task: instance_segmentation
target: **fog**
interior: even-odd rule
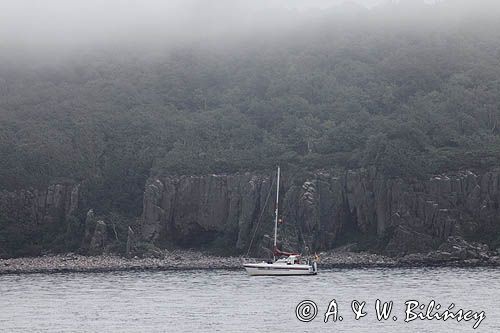
[[[202,0],[171,0],[167,1],[155,0],[48,0],[44,1],[30,0],[17,0],[13,1],[3,0],[0,5],[0,37],[3,45],[32,46],[67,45],[128,41],[199,37],[216,34],[243,33],[253,30],[259,30],[259,26],[265,23],[282,24],[285,17],[294,15],[311,16],[310,11],[327,9],[338,5],[340,1],[312,0],[295,0],[291,1],[279,0],[255,1],[221,0],[214,1]],[[364,0],[365,5],[374,5],[376,1]]]
[[[106,0],[1,0],[0,5],[0,40],[3,46],[32,47],[43,47],[85,45],[92,43],[107,43],[124,42],[181,40],[192,37],[197,38],[216,36],[245,34],[288,26],[323,16],[327,13],[341,13],[348,8],[352,9],[371,8],[374,15],[381,15],[380,7],[396,0],[359,0],[355,1],[333,0],[255,0],[251,1],[235,0]],[[498,10],[498,1],[459,1],[447,0],[438,3],[448,2],[455,12],[469,12],[471,8],[485,8],[490,14],[494,6]]]
[[[5,65],[25,59],[57,61],[66,56],[98,50],[120,50],[119,54],[130,52],[151,55],[158,51],[162,52],[167,47],[205,43],[218,47],[230,45],[255,45],[255,41],[284,36],[288,41],[304,31],[313,31],[314,27],[323,24],[329,24],[337,28],[351,31],[368,27],[370,31],[381,27],[396,30],[404,28],[412,30],[426,29],[433,24],[448,28],[463,28],[463,22],[472,21],[472,27],[479,28],[487,22],[500,22],[500,1],[486,0],[262,0],[105,0],[0,0],[0,60]]]

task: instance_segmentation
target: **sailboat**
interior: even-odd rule
[[[280,170],[278,166],[277,177],[276,204],[274,226],[274,237],[273,262],[247,263],[243,265],[248,274],[252,276],[260,276],[269,275],[273,276],[294,275],[317,275],[317,265],[316,261],[304,260],[300,253],[292,253],[280,251],[277,247],[277,234],[279,207]]]

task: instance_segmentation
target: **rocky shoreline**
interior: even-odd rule
[[[168,252],[158,258],[127,258],[114,255],[85,256],[71,253],[60,255],[48,255],[39,257],[3,259],[0,260],[0,275],[14,274],[81,272],[146,271],[177,270],[230,269],[242,269],[242,264],[247,261],[260,260],[240,257],[223,257],[208,255],[201,252],[176,250]],[[441,251],[424,254],[413,254],[398,258],[394,258],[365,252],[333,251],[320,253],[319,269],[380,268],[425,267],[500,267],[500,257],[496,256],[480,258],[457,258]]]
[[[166,253],[158,259],[158,257],[138,258],[139,257],[130,258],[109,254],[93,256],[87,256],[70,253],[62,255],[48,255],[39,257],[6,259],[0,260],[0,275],[7,274],[53,273],[64,272],[103,272],[145,270],[185,270],[189,269],[193,270],[204,269],[233,269],[241,267],[241,259],[238,257],[219,257],[204,254],[200,252],[190,251],[172,251]]]

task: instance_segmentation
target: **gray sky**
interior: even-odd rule
[[[308,10],[306,9],[331,7],[340,1],[314,0],[255,0],[249,1],[231,0],[89,0],[0,0],[0,45],[41,46],[83,44],[90,42],[99,42],[116,41],[137,38],[146,39],[160,36],[164,38],[205,33],[211,30],[236,26],[240,27],[258,23],[267,10],[288,9]]]
[[[123,41],[162,41],[192,37],[198,37],[246,33],[250,31],[268,31],[299,21],[305,17],[313,17],[328,10],[335,11],[340,3],[356,3],[371,8],[381,3],[393,2],[397,0],[0,0],[0,47],[44,47],[84,45],[91,43],[119,43]],[[480,3],[500,3],[500,1],[478,0],[468,0],[469,4]],[[467,0],[445,0],[466,3]]]

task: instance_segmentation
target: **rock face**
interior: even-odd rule
[[[478,174],[468,171],[436,176],[424,181],[412,181],[396,178],[387,178],[372,169],[338,173],[319,171],[302,178],[291,178],[285,171],[281,185],[279,245],[283,250],[295,250],[303,252],[328,250],[347,243],[358,243],[359,249],[377,250],[392,256],[398,256],[435,251],[441,256],[451,253],[453,258],[462,254],[446,247],[452,236],[468,240],[470,235],[481,234],[493,241],[500,227],[500,171],[492,171]],[[272,244],[275,185],[269,175],[246,173],[242,174],[168,177],[150,178],[146,184],[143,200],[143,211],[140,224],[127,234],[127,253],[150,242],[160,247],[169,245],[196,248],[219,248],[228,253],[245,253],[252,242],[252,255],[269,255]],[[22,190],[14,192],[0,191],[0,256],[31,255],[47,250],[65,251],[71,239],[72,248],[88,253],[101,253],[106,247],[106,238],[112,239],[114,224],[99,222],[93,211],[89,211],[84,224],[79,212],[83,211],[81,186],[70,182],[52,184],[44,190]],[[469,260],[478,260],[477,255]],[[26,250],[27,245],[35,248]]]
[[[383,250],[388,254],[396,256],[433,250],[452,236],[462,236],[482,230],[495,229],[500,223],[500,172],[494,171],[479,175],[466,171],[450,175],[435,176],[426,181],[412,182],[401,179],[387,178],[372,170],[349,171],[339,175],[324,171],[311,174],[305,181],[283,177],[281,214],[285,224],[280,225],[280,237],[284,248],[319,250],[329,249],[343,242],[347,236],[373,237],[383,241]],[[184,246],[200,247],[211,241],[224,240],[227,245],[241,251],[246,250],[263,211],[255,242],[261,242],[265,233],[272,234],[272,221],[274,188],[271,177],[246,173],[247,174],[168,177],[150,179],[146,185],[142,221],[142,235],[145,240],[156,242],[165,241]],[[265,206],[266,199],[271,192],[271,197]]]
[[[67,183],[55,184],[50,185],[46,190],[41,190],[33,189],[14,192],[0,191],[0,212],[5,217],[13,217],[19,220],[28,221],[36,225],[46,224],[44,225],[56,224],[66,220],[70,216],[78,209],[80,193],[80,184]]]
[[[153,179],[148,182],[144,196],[142,236],[147,241],[165,240],[188,246],[193,244],[202,245],[208,241],[212,241],[218,236],[230,239],[233,246],[241,250],[245,248],[250,240],[253,226],[257,221],[269,193],[271,181],[268,177],[247,174],[222,176],[214,175],[199,177],[189,177]],[[266,209],[269,215],[272,210],[270,203]]]
[[[126,249],[125,253],[127,257],[130,257],[132,253],[135,249],[136,245],[136,237],[134,232],[132,228],[129,226],[127,230],[127,236]]]
[[[33,255],[43,250],[43,245],[53,241],[58,232],[64,234],[73,229],[74,215],[79,208],[80,202],[80,185],[68,182],[49,185],[45,190],[30,189],[12,192],[0,191],[0,256],[8,257],[12,255]]]
[[[107,227],[105,222],[101,220],[97,220],[94,210],[91,209],[87,212],[84,224],[84,233],[80,248],[84,253],[91,254],[101,254],[103,251],[106,244],[107,238]]]
[[[96,222],[96,223],[93,235],[90,242],[89,251],[90,254],[100,254],[103,252],[107,242],[107,226],[105,222],[101,220],[100,220]]]

